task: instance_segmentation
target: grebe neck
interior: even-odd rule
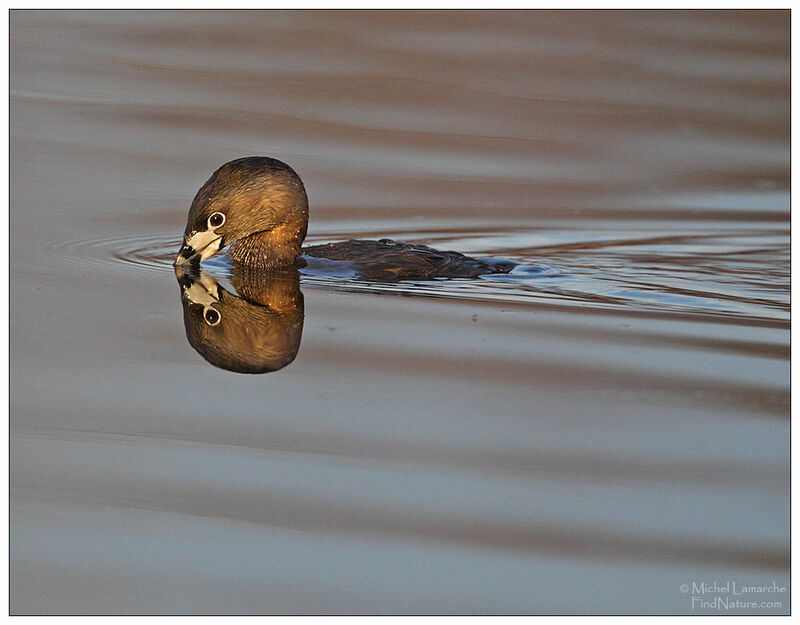
[[[228,256],[236,263],[247,267],[271,270],[292,265],[299,254],[306,232],[307,225],[295,223],[285,223],[268,230],[254,233],[235,242],[228,251]]]

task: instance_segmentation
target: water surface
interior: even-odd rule
[[[781,606],[729,611],[694,606],[682,583],[789,584],[789,12],[400,12],[12,12],[11,18],[11,599],[12,613],[788,613],[788,593],[769,596]],[[270,374],[243,375],[212,367],[185,340],[180,288],[171,267],[192,196],[217,166],[235,157],[266,154],[290,163],[304,179],[312,207],[308,242],[387,237],[519,262],[512,274],[469,280],[379,284],[305,270],[302,338],[294,362]],[[205,269],[226,285],[230,270],[217,260]]]

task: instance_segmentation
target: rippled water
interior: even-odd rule
[[[680,584],[732,581],[754,585],[789,584],[789,12],[422,12],[13,12],[11,19],[11,596],[13,613],[721,613],[693,603]],[[471,279],[387,284],[359,281],[314,268],[301,271],[293,361],[276,372],[248,377],[213,367],[190,346],[185,284],[179,286],[171,266],[193,193],[221,162],[248,154],[268,154],[289,162],[303,177],[312,204],[308,243],[386,237],[519,262],[511,273]],[[225,260],[211,259],[203,271],[233,297],[237,282]],[[721,612],[788,613],[788,592],[766,597],[781,604]]]
[[[615,232],[598,231],[524,225],[508,229],[477,228],[475,233],[454,225],[444,232],[400,229],[385,234],[399,240],[411,240],[443,249],[467,250],[472,254],[512,259],[520,263],[510,274],[484,276],[479,280],[406,281],[395,285],[341,278],[327,271],[302,270],[304,284],[354,291],[385,292],[511,302],[549,301],[567,305],[621,308],[627,310],[676,311],[787,320],[789,312],[789,229],[742,230],[735,228],[713,232],[713,226],[677,229],[665,237],[663,228],[650,228],[617,222]],[[137,271],[148,270],[172,273],[173,260],[182,240],[178,235],[153,234],[110,239],[65,242],[59,246],[65,257],[76,263],[103,264],[112,260]],[[224,257],[205,262],[204,269],[222,278],[230,274],[230,265]],[[309,237],[310,242],[333,242],[341,238],[330,233]],[[380,236],[369,230],[358,232],[350,230],[347,237],[366,238]]]

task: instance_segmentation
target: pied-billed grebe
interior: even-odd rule
[[[453,251],[440,251],[429,247],[388,240],[353,240],[337,243],[300,248],[308,230],[308,200],[302,181],[293,169],[281,161],[266,157],[246,157],[231,161],[221,166],[199,190],[190,207],[183,243],[175,262],[176,266],[195,260],[203,261],[228,245],[228,256],[234,264],[266,271],[305,264],[305,257],[347,262],[354,270],[356,276],[364,279],[394,281],[408,279],[419,279],[476,277],[483,274],[508,272],[515,266],[513,262],[490,259],[480,260]]]

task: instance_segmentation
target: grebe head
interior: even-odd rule
[[[228,245],[232,245],[230,252],[232,259],[249,265],[270,268],[291,264],[299,253],[307,229],[308,215],[308,200],[302,181],[293,169],[281,161],[266,157],[246,157],[231,161],[221,166],[198,191],[190,207],[182,245],[175,260],[175,266],[195,260],[200,261],[209,258]]]

